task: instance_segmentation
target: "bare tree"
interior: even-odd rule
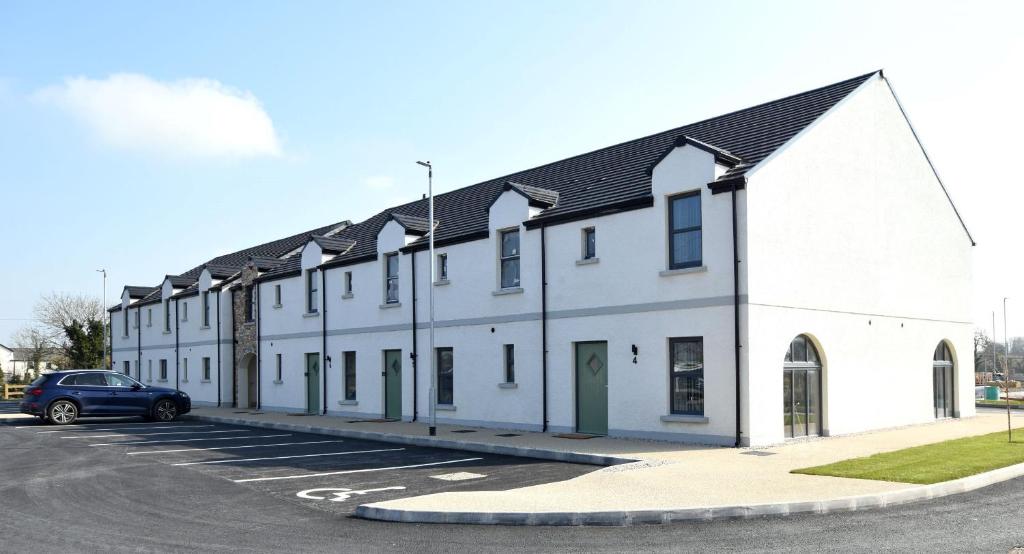
[[[41,298],[34,307],[35,316],[42,326],[42,330],[51,341],[62,346],[66,344],[65,329],[75,321],[84,324],[90,321],[106,322],[104,315],[105,309],[100,299],[95,297],[85,295],[64,293],[52,293]]]
[[[53,343],[50,337],[38,327],[29,326],[22,328],[15,332],[13,340],[15,346],[24,349],[28,351],[28,360],[30,364],[30,368],[33,372],[34,376],[38,376],[40,370],[44,361],[53,350]]]

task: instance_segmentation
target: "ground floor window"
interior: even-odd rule
[[[187,382],[188,380],[188,358],[183,358],[182,360],[183,364],[182,369],[183,367],[183,380]]]
[[[158,375],[159,380],[167,380],[168,371],[167,368],[167,360],[162,358],[159,362],[159,377]]]
[[[513,344],[507,344],[503,346],[504,358],[504,383],[515,383],[515,353]]]
[[[811,340],[803,334],[793,339],[786,354],[784,361],[783,389],[784,403],[784,434],[787,438],[819,435],[821,430],[821,364],[818,352]]]
[[[443,405],[452,405],[454,402],[454,393],[453,378],[454,374],[453,351],[452,347],[436,348],[437,366],[437,403]]]
[[[123,364],[123,371],[125,375],[130,375],[130,362],[128,361],[124,361]]]
[[[704,415],[704,407],[703,345],[701,337],[691,337],[687,338],[669,338],[670,352],[670,413],[682,415]]]
[[[355,401],[357,397],[356,376],[356,351],[347,351],[343,353],[344,389],[344,396],[345,400]]]
[[[202,380],[209,381],[211,378],[211,358],[207,357],[204,357],[202,363]]]

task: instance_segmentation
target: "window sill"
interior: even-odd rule
[[[320,312],[305,312],[302,317],[305,318],[316,318],[320,316]]]
[[[250,321],[245,321],[243,322],[243,326],[253,326],[255,325],[255,321],[253,320],[248,320]]]
[[[121,338],[125,339],[129,338],[129,335],[126,334],[121,336],[123,337]]]
[[[202,379],[201,378],[200,383],[211,383],[211,380],[209,379]]]
[[[179,382],[182,383],[187,383],[190,381],[187,379],[183,379]]]
[[[664,270],[659,272],[659,275],[663,277],[687,274],[700,273],[707,272],[708,267],[703,265],[701,266]]]
[[[442,279],[444,280],[439,280],[434,282],[433,285],[436,286],[445,286],[450,284],[450,281],[446,279]]]
[[[709,423],[709,418],[705,416],[676,414],[662,415],[659,420],[668,423],[690,423],[705,424]]]
[[[380,304],[379,308],[382,309],[400,308],[402,303],[398,302],[394,302],[396,303],[388,303]]]
[[[187,323],[189,320],[186,318],[180,320],[181,323]]]
[[[338,405],[345,406],[357,406],[358,404],[358,400],[340,400],[339,402],[338,400]]]
[[[439,411],[448,411],[453,412],[457,410],[456,406],[452,404],[439,404],[437,405],[436,406],[436,410]]]
[[[172,331],[168,330],[164,330],[162,333],[162,334],[167,335],[172,334]]]
[[[274,379],[273,384],[278,385],[283,384],[283,380],[275,380]]]
[[[492,292],[492,296],[498,296],[518,294],[522,294],[524,291],[524,289],[520,287],[516,287],[514,288],[505,288],[493,291]]]
[[[601,258],[595,257],[594,258],[582,259],[576,260],[575,265],[579,266],[590,265],[599,263],[600,259]]]
[[[352,293],[346,293],[341,296],[342,299],[350,299],[354,297],[354,294]]]
[[[498,383],[498,387],[502,389],[514,389],[518,388],[518,384],[514,382],[500,382],[502,383]]]
[[[209,330],[211,327],[208,325],[202,325],[204,326],[200,326],[200,330]]]
[[[169,380],[165,379],[157,379],[157,382],[164,383],[165,383]]]
[[[271,307],[274,309],[278,309],[282,308],[282,304],[278,303],[279,304],[273,304]]]

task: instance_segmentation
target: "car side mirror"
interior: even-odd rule
[[[131,390],[133,391],[137,391],[141,389],[142,387],[141,385],[136,383],[131,386]]]

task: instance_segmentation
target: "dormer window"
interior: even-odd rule
[[[393,253],[385,255],[385,303],[390,304],[394,304],[399,302],[399,262],[397,253]]]
[[[515,288],[520,286],[520,238],[518,229],[502,231],[500,234],[500,285],[502,289]]]
[[[584,260],[592,260],[596,258],[596,231],[594,227],[589,227],[582,230],[582,254],[581,258]]]
[[[202,324],[205,328],[210,326],[210,315],[209,292],[205,290],[202,294],[202,307],[203,313],[202,320]]]
[[[164,332],[169,334],[171,327],[171,317],[170,300],[164,300]]]
[[[255,300],[254,285],[247,285],[244,290],[245,314],[245,322],[253,322],[255,318]]]
[[[700,190],[674,196],[668,199],[669,209],[669,269],[677,269],[702,266],[702,232],[701,201]]]
[[[436,271],[437,281],[442,282],[448,281],[448,273],[447,254],[437,254],[437,264]]]
[[[315,269],[306,270],[307,307],[307,313],[314,313],[318,312],[318,290],[316,277],[317,273]]]
[[[123,337],[127,338],[129,335],[128,324],[129,318],[127,309],[123,309]]]
[[[183,322],[187,322],[188,320],[188,304],[189,303],[185,302],[181,304],[181,311],[182,309],[181,317],[181,321]]]

